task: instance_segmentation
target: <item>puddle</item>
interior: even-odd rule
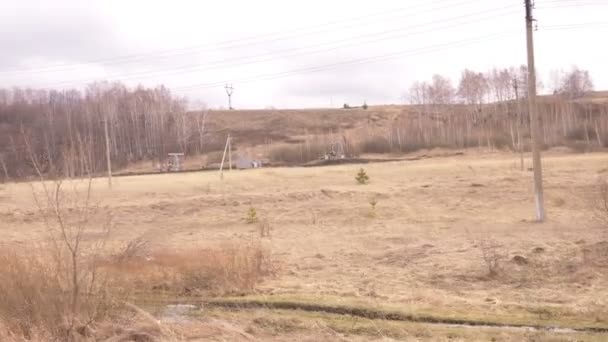
[[[190,316],[195,312],[199,310],[201,306],[190,304],[172,304],[164,307],[164,308],[159,315],[159,319],[164,322],[173,323],[180,323],[188,321]]]

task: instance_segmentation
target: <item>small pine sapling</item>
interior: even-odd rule
[[[369,177],[366,172],[363,168],[360,168],[355,178],[357,182],[358,183],[364,185],[362,184],[367,184],[369,181]]]
[[[248,224],[252,224],[258,222],[258,218],[256,209],[254,207],[250,207],[248,210],[247,214],[246,221]]]

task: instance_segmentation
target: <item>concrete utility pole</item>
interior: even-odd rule
[[[230,85],[226,84],[225,87],[226,92],[228,96],[229,109],[232,110],[233,110],[231,99],[231,97],[233,93],[234,89],[232,85]]]
[[[104,118],[104,131],[105,135],[106,155],[107,166],[108,184],[109,188],[112,189],[112,169],[111,164],[110,145],[109,141],[108,122],[108,115],[109,114],[105,113]]]
[[[530,123],[532,146],[532,153],[534,177],[534,185],[536,208],[536,218],[538,222],[543,222],[545,218],[544,201],[542,179],[542,170],[539,140],[539,125],[537,112],[536,91],[536,80],[533,37],[533,23],[535,20],[532,14],[533,7],[532,0],[525,0],[526,17],[527,47],[528,71],[528,102],[530,119]]]

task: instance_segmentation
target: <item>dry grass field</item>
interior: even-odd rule
[[[517,156],[507,153],[480,153],[468,151],[462,155],[397,162],[305,168],[273,168],[225,172],[223,181],[217,172],[150,175],[114,178],[114,189],[108,190],[105,179],[94,179],[91,194],[101,213],[92,220],[110,216],[113,224],[108,246],[117,250],[136,238],[147,243],[140,264],[167,255],[232,245],[261,246],[269,252],[273,270],[249,291],[230,292],[231,297],[213,297],[225,304],[199,305],[206,297],[193,298],[194,308],[175,316],[154,303],[154,291],[165,286],[163,277],[152,277],[138,285],[139,302],[173,331],[173,336],[193,340],[386,340],[604,341],[608,336],[598,330],[574,331],[579,328],[608,329],[608,227],[597,217],[596,202],[598,180],[608,174],[608,153],[572,154],[549,152],[544,157],[545,189],[548,220],[541,224],[533,222],[532,171],[520,171]],[[45,226],[32,198],[32,183],[0,184],[0,230],[2,247],[22,249],[46,244]],[[521,325],[565,328],[557,331],[507,327],[463,327],[459,323]],[[354,176],[362,166],[370,177],[370,184],[358,185]],[[175,298],[192,298],[192,292],[176,291]],[[347,308],[352,315],[342,315],[335,308]],[[135,274],[146,267],[141,265],[129,269]],[[84,239],[97,239],[93,231]],[[242,304],[238,310],[229,303]]]

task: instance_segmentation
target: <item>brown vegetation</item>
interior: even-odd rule
[[[494,69],[485,73],[465,69],[456,88],[448,78],[436,74],[430,82],[415,82],[408,93],[410,106],[372,106],[367,109],[349,109],[209,111],[186,112],[186,101],[172,95],[165,87],[128,89],[120,84],[93,83],[85,92],[12,89],[0,91],[0,170],[3,181],[35,174],[26,157],[24,139],[28,138],[44,173],[71,177],[86,174],[88,169],[97,174],[106,170],[104,124],[108,122],[110,151],[113,167],[119,169],[141,161],[164,161],[168,152],[184,152],[188,157],[222,150],[228,132],[233,137],[235,149],[245,154],[255,153],[272,161],[289,164],[303,164],[320,158],[338,141],[342,143],[348,156],[356,156],[360,153],[404,153],[436,147],[454,148],[525,149],[530,146],[526,96],[526,68]],[[556,75],[551,88],[553,94],[539,98],[539,115],[542,125],[542,146],[568,146],[580,152],[604,147],[608,138],[608,105],[600,93],[592,93],[593,84],[587,71],[575,68],[562,75]],[[207,158],[207,165],[217,161],[216,155]]]
[[[196,295],[242,294],[251,292],[273,269],[268,252],[258,245],[225,245],[217,248],[175,252],[156,252],[144,257],[129,254],[97,262],[97,277],[108,281],[78,294],[78,307],[74,310],[70,276],[58,270],[51,253],[34,253],[31,247],[24,251],[3,250],[0,256],[0,339],[4,334],[17,340],[21,339],[39,341],[53,339],[64,341],[86,341],[100,328],[115,320],[115,327],[120,327],[119,321],[130,311],[124,303],[142,296],[151,297],[155,294]]]

